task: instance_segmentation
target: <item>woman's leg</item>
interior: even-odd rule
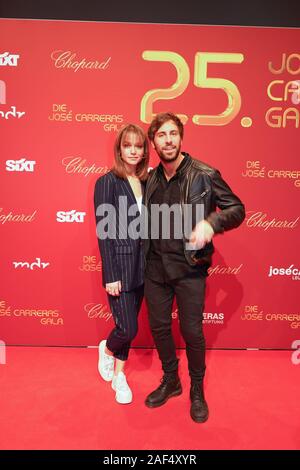
[[[109,302],[111,310],[115,323],[115,327],[110,334],[107,340],[108,355],[112,353],[116,359],[117,372],[124,370],[124,363],[127,359],[131,342],[136,337],[138,326],[138,315],[143,297],[143,286],[141,286],[129,292],[121,292],[118,297],[109,296]]]

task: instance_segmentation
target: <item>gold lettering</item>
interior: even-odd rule
[[[280,68],[276,70],[273,66],[271,62],[268,63],[268,67],[270,72],[274,74],[279,74],[283,72],[285,67],[286,58],[286,54],[284,52],[282,55],[281,65],[280,63]]]

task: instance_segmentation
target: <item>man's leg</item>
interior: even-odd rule
[[[146,277],[145,282],[145,296],[148,308],[149,320],[151,330],[160,359],[162,363],[164,374],[161,385],[147,397],[145,404],[149,407],[157,407],[163,404],[172,396],[178,395],[182,393],[181,385],[178,376],[178,360],[176,354],[175,344],[172,334],[172,307],[174,296],[173,288],[168,284],[154,281]]]
[[[186,343],[186,350],[190,377],[192,382],[202,382],[205,372],[205,340],[202,325],[204,305],[206,278],[201,276],[193,277],[190,276],[173,282],[176,298],[180,323],[180,329],[183,337]]]
[[[186,344],[186,350],[188,361],[189,372],[191,379],[191,384],[190,397],[192,403],[190,413],[193,420],[200,423],[208,420],[208,407],[204,397],[203,385],[203,381],[205,373],[205,340],[202,325],[204,305],[206,277],[187,277],[174,282],[174,287],[177,301],[181,332]]]
[[[146,278],[145,281],[145,296],[148,309],[148,314],[149,322],[154,341],[162,364],[163,371],[166,373],[176,372],[178,368],[178,360],[176,356],[176,350],[174,340],[172,334],[172,309],[174,294],[172,287],[168,284],[159,282]]]

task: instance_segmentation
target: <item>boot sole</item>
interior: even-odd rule
[[[191,417],[194,422],[199,423],[203,423],[207,421],[209,416],[208,414],[205,418],[201,418],[199,419],[198,417],[198,419],[192,416],[192,414],[190,414]]]
[[[147,403],[145,400],[145,405],[150,408],[154,408],[159,407],[166,403],[169,399],[170,398],[181,395],[182,393],[182,388],[179,390],[174,392],[169,395],[168,396],[164,401],[157,403],[153,404],[151,403]]]

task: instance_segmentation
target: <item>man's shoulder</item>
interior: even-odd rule
[[[202,161],[193,157],[191,157],[191,162],[192,160],[191,167],[192,169],[196,171],[200,172],[207,175],[211,177],[218,171],[217,169]]]
[[[158,172],[159,165],[153,168],[149,168],[148,172],[148,176],[147,183],[153,179],[154,178],[155,178]]]

